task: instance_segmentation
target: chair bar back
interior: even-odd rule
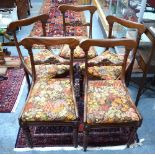
[[[92,23],[93,15],[97,9],[97,7],[95,6],[90,6],[92,5],[86,6],[75,6],[64,4],[62,5],[61,5],[57,8],[61,11],[63,18],[63,26],[64,36],[66,36],[66,26],[89,26],[89,38],[92,38]],[[80,12],[89,11],[90,13],[90,21],[87,23],[78,23],[80,22],[76,23],[77,22],[70,23],[66,22],[65,13],[68,11]]]
[[[33,53],[32,49],[34,44],[40,45],[51,46],[59,45],[68,44],[71,50],[69,51],[71,51],[70,62],[70,77],[72,84],[73,82],[73,59],[74,49],[75,49],[78,44],[79,46],[79,41],[75,39],[70,37],[71,38],[67,37],[56,38],[46,37],[28,37],[19,42],[19,44],[23,46],[28,50],[30,57],[32,72],[32,78],[34,83],[36,80],[36,73],[34,60]]]

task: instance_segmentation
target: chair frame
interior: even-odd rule
[[[27,67],[24,61],[24,56],[23,58],[22,52],[19,46],[19,40],[17,38],[16,31],[19,27],[26,26],[30,25],[38,21],[40,21],[42,23],[43,35],[44,36],[46,36],[46,29],[45,29],[47,21],[49,17],[49,15],[47,14],[41,14],[43,15],[39,15],[34,17],[23,19],[16,21],[11,22],[8,26],[7,30],[12,33],[13,33],[14,40],[14,45],[16,46],[18,54],[20,59],[25,72],[26,78],[28,85],[28,89],[30,90],[31,83],[29,77],[29,75],[32,76],[32,74]],[[10,44],[10,46],[13,45],[13,44]]]
[[[151,62],[154,57],[155,41],[155,35],[153,31],[149,28],[146,28],[146,30],[144,34],[149,38],[152,44],[152,48],[150,52],[149,54],[148,52],[148,57],[144,59],[143,56],[139,50],[137,53],[137,55],[136,60],[138,57],[139,61],[137,61],[139,65],[143,72],[143,75],[142,80],[139,87],[135,103],[137,107],[138,105],[138,104],[141,94],[142,96],[142,91],[144,87],[146,78],[147,78],[147,73],[150,72],[155,72],[154,66],[155,68],[155,66],[151,64]]]
[[[36,73],[35,66],[32,49],[33,44],[37,44],[41,45],[50,46],[56,45],[67,44],[69,45],[71,50],[70,65],[70,79],[73,97],[73,101],[75,106],[76,119],[73,121],[68,122],[56,121],[22,121],[22,117],[21,119],[22,114],[21,112],[19,119],[19,124],[26,136],[27,142],[30,148],[31,147],[32,149],[33,145],[32,138],[31,136],[29,127],[32,126],[69,126],[73,127],[73,139],[74,147],[77,147],[78,145],[78,133],[79,119],[77,106],[75,97],[74,93],[73,80],[73,55],[75,47],[79,44],[79,41],[73,38],[68,38],[64,37],[60,38],[40,37],[32,38],[34,37],[29,37],[24,39],[19,43],[19,44],[23,46],[28,50],[30,57],[32,68],[32,84],[31,86],[29,95],[26,102],[27,102],[35,84],[36,80]],[[23,108],[22,113],[24,109],[25,108]],[[58,79],[59,81],[59,78]]]
[[[88,61],[88,51],[91,46],[96,46],[108,48],[118,46],[123,46],[126,48],[126,52],[124,57],[124,61],[122,67],[122,72],[120,78],[123,84],[125,89],[127,90],[126,86],[125,85],[125,76],[126,64],[128,56],[132,48],[134,53],[137,45],[136,41],[127,39],[106,39],[102,40],[88,39],[90,40],[83,41],[80,45],[80,47],[84,50],[86,55],[85,60],[85,76],[84,80],[85,82],[85,86],[84,91],[85,89],[84,100],[84,131],[83,148],[85,152],[87,149],[88,138],[89,132],[92,128],[98,128],[117,127],[131,127],[132,129],[127,143],[127,147],[129,147],[132,142],[133,138],[135,138],[136,135],[135,135],[138,128],[141,124],[142,122],[142,118],[140,114],[139,117],[140,118],[139,122],[135,122],[117,123],[111,123],[93,124],[88,124],[87,121],[87,111],[88,93],[88,82],[89,78],[88,69],[89,66]],[[133,102],[133,105],[137,112],[136,105],[135,107]]]
[[[134,54],[132,54],[132,57],[131,62],[127,68],[126,77],[126,83],[128,87],[129,83],[129,82],[131,78],[131,75],[134,63],[137,50],[141,37],[141,35],[145,32],[145,28],[146,29],[144,25],[140,23],[134,22],[120,18],[119,18],[115,16],[110,15],[106,17],[107,21],[109,25],[109,29],[108,38],[115,38],[112,36],[112,32],[114,23],[117,23],[125,27],[135,29],[137,30],[137,35],[136,39],[137,45],[135,49]]]
[[[89,38],[92,38],[92,23],[93,15],[97,9],[97,8],[98,7],[89,5],[87,6],[79,6],[81,5],[75,6],[70,5],[62,4],[64,5],[60,5],[58,8],[61,12],[62,13],[63,21],[63,26],[64,36],[66,36],[66,26],[74,26],[72,27],[81,26],[89,26]],[[68,11],[80,12],[89,11],[90,13],[90,19],[89,23],[67,23],[65,19],[66,19],[65,17],[65,13]]]

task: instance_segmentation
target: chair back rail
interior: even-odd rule
[[[92,5],[86,6],[75,6],[63,4],[64,5],[61,5],[57,8],[61,11],[63,18],[63,26],[64,36],[66,36],[66,26],[89,26],[89,38],[92,38],[92,23],[93,15],[97,9],[97,7],[95,6],[90,6]],[[65,13],[68,11],[80,12],[89,11],[90,13],[90,19],[89,23],[67,23],[65,19]]]
[[[43,23],[43,27],[44,25],[47,21],[49,17],[49,15],[47,14],[43,14],[41,15],[40,15],[33,17],[19,20],[11,22],[8,26],[8,30],[13,32],[16,31],[17,28],[23,26],[27,26],[32,24],[38,21],[41,21]]]

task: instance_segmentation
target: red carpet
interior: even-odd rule
[[[7,77],[9,78],[6,80],[0,81],[0,112],[11,112],[12,108],[13,108],[19,93],[20,88],[24,77],[24,73],[23,69],[8,69],[7,72],[6,78]]]
[[[58,11],[58,7],[60,4],[72,4],[77,5],[77,0],[62,0],[62,2],[60,3],[59,4],[57,0],[45,0],[43,6],[42,6],[40,14],[45,13],[49,13],[49,17],[48,22],[46,28],[46,35],[50,37],[63,36],[62,18],[62,16],[59,10]],[[68,27],[67,31],[67,35],[72,36],[76,35],[77,36],[87,36],[87,32],[86,27],[75,27],[70,28]],[[85,19],[84,14],[79,13],[67,12],[66,17],[68,21],[84,21]],[[42,27],[40,23],[41,22],[37,22],[34,26],[32,31],[30,35],[33,36],[41,36],[42,34]]]

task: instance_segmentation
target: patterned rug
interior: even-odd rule
[[[13,108],[19,93],[19,91],[21,87],[22,82],[24,77],[24,73],[23,69],[8,69],[7,72],[6,77],[9,79],[0,81],[0,112],[11,112],[11,111]]]
[[[63,36],[63,22],[61,13],[58,9],[58,6],[62,4],[69,4],[76,5],[78,4],[77,0],[62,0],[62,2],[58,2],[58,0],[45,0],[41,9],[40,14],[47,13],[48,13],[50,18],[49,18],[47,23],[46,26],[46,36],[52,37],[56,37]],[[67,30],[67,35],[70,36],[87,36],[87,31],[86,27],[68,27]],[[72,22],[76,21],[80,21],[84,22],[85,20],[84,14],[72,12],[68,11],[66,15],[67,21],[72,21]],[[31,32],[30,36],[41,36],[42,34],[42,27],[40,22],[36,22]]]
[[[33,127],[30,129],[31,131],[32,138],[34,147],[64,147],[73,146],[72,136],[73,138],[72,132],[72,128],[66,127],[46,127],[40,126],[42,127]],[[127,128],[122,129],[118,128],[106,128],[104,129],[100,129],[92,130],[88,138],[88,146],[96,147],[96,146],[100,147],[115,146],[125,145],[128,139],[128,136],[130,132],[131,131]],[[26,143],[25,135],[24,135],[22,130],[20,128],[18,135],[16,143],[15,148],[26,148],[28,147]],[[78,145],[81,146],[83,145],[83,136],[82,131],[80,131],[78,137]]]

